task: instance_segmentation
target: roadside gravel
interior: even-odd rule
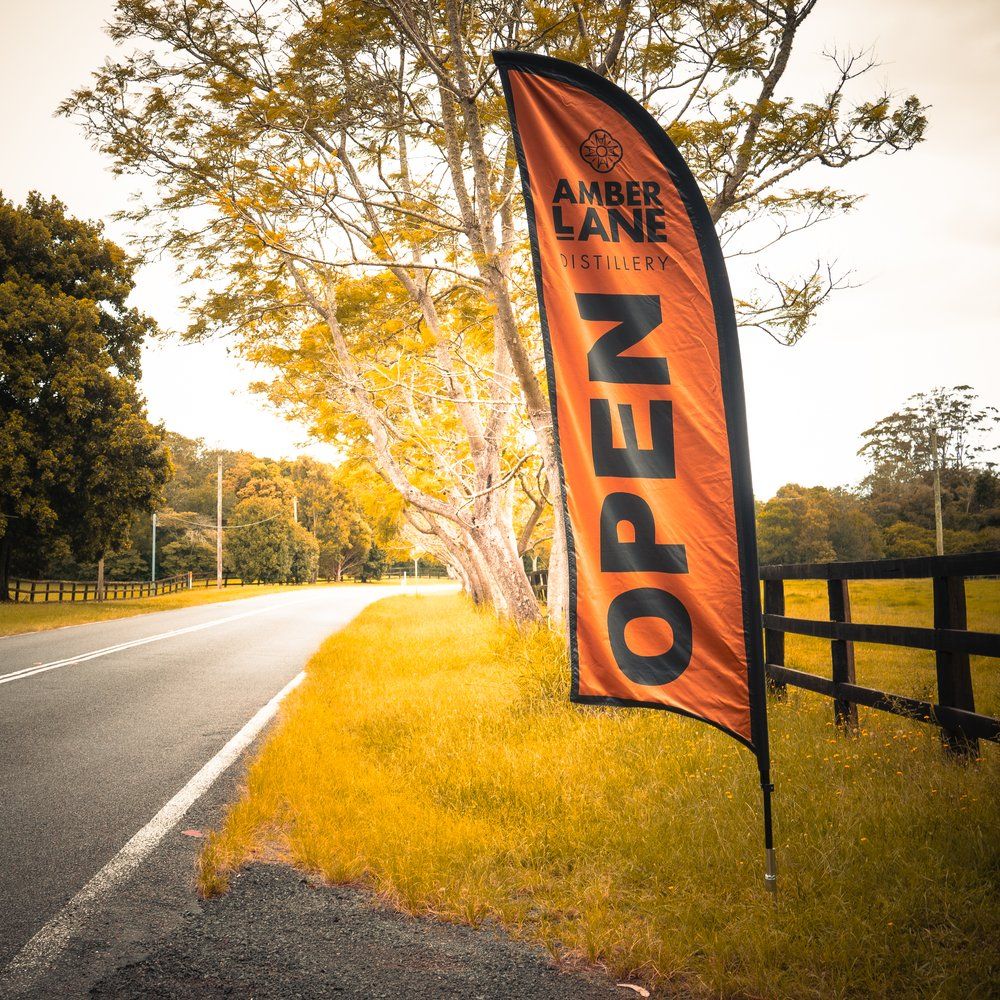
[[[255,1000],[317,998],[456,1000],[585,1000],[638,995],[592,972],[560,971],[544,952],[518,942],[493,929],[476,929],[405,915],[377,904],[366,892],[353,888],[316,885],[296,871],[282,866],[256,864],[233,878],[229,893],[201,905],[140,961],[119,967],[93,986],[91,996],[99,998],[194,998],[251,997]]]

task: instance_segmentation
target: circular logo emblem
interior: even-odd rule
[[[580,145],[581,158],[597,171],[603,173],[609,172],[622,158],[623,153],[621,144],[608,132],[603,129],[594,129]]]

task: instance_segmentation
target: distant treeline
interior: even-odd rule
[[[853,491],[845,488],[805,487],[795,484],[784,485],[769,501],[757,503],[759,558],[763,564],[919,556],[935,554],[933,488],[928,475],[912,482],[881,482],[878,489]],[[990,469],[976,473],[965,471],[943,476],[942,489],[945,552],[953,552],[1000,550],[1000,477]]]
[[[1000,550],[1000,477],[992,460],[998,415],[995,408],[981,405],[969,386],[938,389],[911,397],[906,407],[887,416],[863,433],[859,454],[869,463],[870,472],[857,489],[814,487],[786,484],[769,501],[757,503],[759,560],[764,564],[934,555],[936,548],[935,505],[935,469],[940,482],[944,551],[949,553]]]
[[[166,431],[165,440],[173,471],[163,489],[164,501],[157,511],[156,568],[158,578],[186,572],[214,573],[216,569],[216,508],[218,465],[222,463],[223,571],[253,582],[306,582],[317,579],[379,578],[387,558],[408,558],[410,549],[400,540],[398,506],[385,492],[384,485],[365,468],[337,467],[303,456],[290,460],[275,461],[246,451],[212,450],[201,441]],[[133,516],[126,543],[106,557],[106,574],[109,580],[148,579],[152,566],[152,517],[144,511]],[[66,558],[35,565],[35,571],[51,577],[90,579],[97,569],[93,563]]]

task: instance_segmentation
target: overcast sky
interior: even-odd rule
[[[855,483],[865,472],[856,455],[859,433],[914,393],[939,385],[972,384],[986,402],[1000,405],[997,289],[1000,284],[1000,198],[997,193],[997,164],[1000,160],[1000,4],[988,0],[822,0],[798,41],[788,80],[794,93],[821,94],[825,73],[821,51],[874,46],[881,63],[874,82],[887,81],[898,94],[916,93],[931,106],[928,139],[912,153],[867,161],[827,180],[867,195],[852,215],[802,235],[781,257],[806,270],[817,257],[837,259],[861,285],[832,299],[803,341],[794,348],[779,347],[763,334],[748,332],[742,336],[755,488],[765,498],[784,482],[832,485]],[[85,142],[71,122],[53,117],[55,107],[112,49],[102,29],[114,6],[111,0],[0,0],[0,136],[0,191],[17,202],[31,189],[59,196],[77,216],[105,219],[124,204],[130,189]],[[303,450],[305,430],[280,418],[245,387],[255,377],[219,344],[187,345],[171,342],[152,345],[145,351],[143,385],[151,417],[184,434],[277,457]],[[173,266],[158,261],[142,269],[133,301],[168,327],[181,325]],[[304,448],[318,457],[333,458],[333,449],[313,444]],[[735,267],[732,280],[737,295],[746,275]],[[112,225],[109,234],[124,243],[128,234]]]

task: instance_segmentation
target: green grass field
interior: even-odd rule
[[[221,590],[201,587],[153,597],[101,602],[94,601],[69,603],[0,603],[0,636],[51,629],[71,625],[129,617],[143,614],[285,592],[304,588],[291,586],[233,586]]]
[[[520,633],[454,595],[383,600],[322,646],[248,775],[245,790],[203,852],[200,877],[206,895],[224,890],[230,873],[251,858],[288,861],[334,882],[359,882],[406,911],[475,924],[492,917],[516,935],[545,944],[554,955],[581,958],[674,997],[990,997],[1000,984],[998,886],[1000,866],[1000,748],[988,744],[976,765],[946,760],[933,727],[861,708],[861,733],[852,739],[833,728],[830,701],[794,688],[771,712],[781,896],[775,906],[763,891],[759,790],[753,758],[731,739],[695,721],[648,711],[585,709],[567,703],[567,667],[561,642],[544,628]],[[859,656],[859,674],[872,685],[914,680],[905,663]],[[790,646],[789,664],[825,672],[830,650]],[[1000,583],[973,587],[977,615],[996,617]],[[892,614],[922,616],[926,597],[903,586]],[[821,598],[820,589],[796,591],[789,590],[790,614]],[[892,594],[873,592],[869,600],[893,604]]]

